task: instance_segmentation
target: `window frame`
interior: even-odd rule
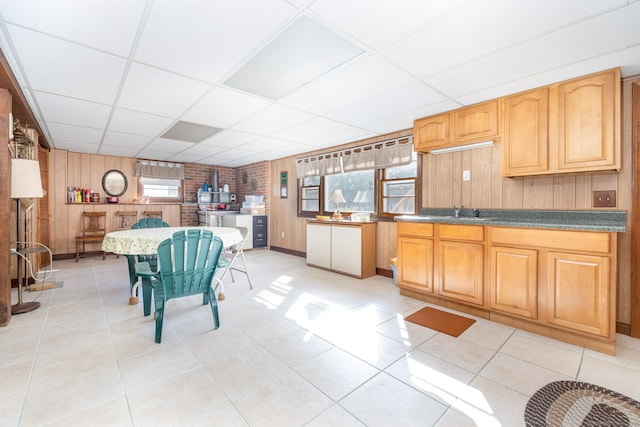
[[[145,184],[143,182],[146,177],[138,177],[138,194],[140,195],[140,199],[144,199],[150,203],[184,203],[184,179],[174,178],[162,178],[165,179],[169,179],[174,180],[179,182],[178,187],[178,197],[150,197],[144,198],[144,188]]]
[[[420,153],[416,153],[416,176],[407,178],[384,179],[387,168],[374,169],[374,193],[377,199],[373,202],[375,212],[371,213],[378,218],[387,219],[392,219],[397,216],[402,215],[407,215],[407,213],[392,213],[384,212],[384,199],[383,194],[384,188],[383,183],[387,181],[400,180],[414,180],[414,196],[415,202],[413,215],[419,212],[421,204],[421,188],[422,164],[423,157]],[[298,178],[298,198],[297,202],[298,212],[298,217],[314,217],[317,215],[325,215],[333,213],[325,210],[324,202],[325,196],[325,177],[320,175],[320,183],[317,187],[319,188],[319,211],[302,211],[302,195],[304,178]]]

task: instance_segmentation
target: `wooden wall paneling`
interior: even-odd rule
[[[472,191],[468,199],[467,208],[488,208],[492,206],[493,192],[494,170],[492,161],[493,151],[491,147],[474,150],[470,150],[471,158],[471,162],[469,170],[472,171],[471,178],[471,185]]]
[[[629,264],[635,266],[631,269],[630,290],[630,324],[631,336],[640,338],[640,228],[637,224],[640,224],[640,78],[626,83],[624,93],[625,105],[627,109],[628,125],[624,132],[629,142],[626,146],[629,147],[628,152],[632,153],[632,159],[630,163],[631,175],[630,183],[632,198],[632,210],[627,219],[628,230],[626,234],[631,234],[631,248],[629,256]]]
[[[453,170],[454,166],[453,157],[453,153],[447,153],[449,154],[431,155],[436,157],[436,176],[435,181],[431,181],[430,183],[434,196],[435,205],[441,207],[451,207],[453,203],[459,203],[460,196],[459,191],[459,187],[455,187],[453,181]]]
[[[91,192],[100,192],[102,189],[102,178],[106,170],[105,167],[105,156],[97,155],[90,155],[90,181],[87,188],[89,188]]]
[[[50,218],[49,201],[51,193],[49,187],[49,153],[48,149],[39,147],[38,151],[39,155],[39,162],[41,173],[42,184],[45,191],[44,197],[38,201],[38,232],[37,241],[45,246],[50,247]],[[49,253],[40,253],[38,257],[38,268],[49,265],[50,262]]]
[[[524,178],[524,204],[523,208],[528,209],[551,209],[553,206],[553,192],[554,188],[553,183],[553,176],[539,176],[534,177],[528,177]]]
[[[456,172],[454,169],[454,187],[460,187],[460,201],[455,204],[459,206],[463,204],[469,209],[474,204],[473,199],[479,189],[478,188],[481,184],[481,180],[471,176],[471,181],[464,181],[462,178],[463,171],[473,169],[472,164],[475,153],[471,150],[460,152],[459,170]]]
[[[499,209],[524,209],[524,192],[525,178],[504,178],[501,182],[502,186],[501,185],[502,191],[501,204],[493,205]]]
[[[51,209],[51,249],[53,253],[68,253],[68,249],[67,244],[68,240],[67,236],[69,232],[66,218],[68,211],[68,207],[66,203],[66,191],[72,181],[69,176],[71,167],[69,166],[67,150],[53,150],[49,160],[52,160],[50,171],[50,177],[53,179],[49,190],[52,195],[50,203]]]
[[[508,181],[502,177],[501,169],[502,144],[496,144],[491,151],[491,157],[490,161],[492,166],[491,183],[491,199],[489,205],[486,207],[503,207],[503,182]]]
[[[576,203],[576,190],[575,175],[553,175],[553,209],[575,209]]]
[[[464,155],[470,153],[462,152],[454,152],[448,154],[440,155],[440,157],[444,156],[450,158],[449,167],[449,174],[444,174],[449,181],[448,186],[443,187],[446,195],[446,188],[451,188],[450,193],[451,199],[447,206],[452,207],[453,203],[458,206],[462,204],[469,204],[463,197],[462,188],[462,159]]]
[[[576,174],[575,179],[575,209],[586,210],[592,209],[592,204],[593,200],[592,193],[592,176],[589,174]]]

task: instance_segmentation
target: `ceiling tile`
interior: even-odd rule
[[[211,2],[195,0],[155,1],[136,54],[136,60],[208,82],[215,82],[222,78],[277,28],[293,17],[296,9],[282,0],[263,0],[259,2],[248,0],[221,1]]]
[[[252,142],[250,142],[239,147],[241,149],[250,151],[256,153],[264,152],[268,151],[282,148],[295,146],[295,144],[289,141],[285,141],[280,139],[265,137]]]
[[[577,22],[621,2],[617,1],[609,3],[598,0],[569,0],[561,2],[550,0],[515,2],[508,0],[484,0],[474,2],[381,51],[385,55],[419,77],[427,77],[483,56],[506,48],[562,27],[571,22]],[[417,45],[425,55],[415,55]],[[436,57],[437,61],[427,60]]]
[[[316,114],[325,115],[339,109],[344,105],[363,100],[408,84],[416,79],[404,72],[387,61],[375,55],[368,55],[342,67],[292,93],[281,101],[283,104],[293,106]]]
[[[100,144],[104,131],[101,129],[90,128],[52,122],[49,122],[47,126],[53,138],[57,140],[71,141],[75,141],[92,144]],[[63,148],[57,146],[56,144],[56,148]]]
[[[175,120],[170,118],[160,116],[121,108],[116,108],[111,118],[109,125],[109,130],[134,134],[150,136],[155,136],[165,131]]]
[[[271,104],[271,102],[257,97],[221,87],[217,87],[210,92],[200,101],[184,114],[183,120],[224,128],[232,125],[265,108]]]
[[[310,8],[313,15],[319,17],[352,36],[354,38],[363,42],[374,49],[409,32],[427,23],[433,22],[463,4],[469,0],[396,0],[392,2],[385,0],[353,0],[346,2],[342,0],[323,0],[314,2]]]
[[[9,29],[17,50],[20,54],[20,62],[26,71],[25,75],[32,89],[100,103],[111,104],[114,100],[125,70],[125,60],[114,56],[17,27],[9,25]]]
[[[87,127],[102,128],[106,126],[111,110],[111,106],[47,93],[38,91],[34,91],[35,96],[43,116],[45,120]]]
[[[177,118],[188,108],[194,104],[199,98],[203,96],[210,86],[204,83],[142,64],[133,63],[129,72],[118,103],[119,107],[168,117]]]
[[[157,138],[144,148],[146,149],[168,153],[180,152],[194,146],[194,144],[189,142],[179,141],[171,139]]]
[[[136,33],[144,11],[146,0],[110,0],[106,2],[79,0],[65,0],[63,4],[59,2],[35,0],[1,0],[0,7],[3,18],[7,21],[70,41],[125,57],[130,53]],[[33,13],[34,7],[39,13]]]
[[[89,143],[77,141],[70,141],[62,139],[58,139],[57,142],[58,143],[56,148],[80,153],[98,154],[98,151],[101,145]]]
[[[125,147],[117,146],[113,146],[102,144],[99,149],[97,153],[100,154],[112,156],[131,157],[136,157],[139,151],[139,147],[131,146]]]
[[[251,133],[231,130],[226,130],[219,133],[198,144],[199,145],[217,146],[218,147],[234,148],[255,140],[262,136]]]
[[[275,104],[261,111],[233,126],[234,130],[238,130],[248,132],[264,135],[269,135],[275,132],[281,131],[288,128],[313,119],[312,115],[295,109],[280,105]]]
[[[133,147],[136,151],[145,146],[151,141],[152,137],[119,132],[107,131],[101,144],[114,147]]]
[[[272,136],[281,139],[299,142],[349,128],[349,125],[332,120],[319,117],[315,118],[284,130],[273,134]]]
[[[428,79],[428,83],[453,97],[471,94],[480,90],[503,85],[508,81],[522,79],[528,76],[557,69],[557,73],[547,74],[552,80],[540,84],[547,84],[578,76],[568,76],[559,66],[569,66],[586,58],[592,58],[619,50],[622,40],[629,45],[640,44],[640,25],[636,25],[640,13],[640,2],[634,5],[586,20],[572,26],[561,29],[510,48],[465,64]],[[494,91],[495,96],[506,95],[504,86]],[[583,70],[581,74],[598,71],[598,69]],[[607,68],[620,65],[612,62]],[[473,79],[465,78],[473,74]],[[591,36],[599,33],[598,37]]]

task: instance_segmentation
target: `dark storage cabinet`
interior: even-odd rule
[[[267,217],[266,215],[261,215],[257,216],[253,216],[253,248],[263,247],[267,247],[267,232],[268,228]]]

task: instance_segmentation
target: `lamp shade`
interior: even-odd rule
[[[341,189],[336,189],[333,193],[330,199],[330,201],[336,203],[336,204],[341,203],[346,203],[346,201],[344,197]]]
[[[17,159],[13,158],[11,164],[11,198],[17,199],[24,198],[41,198],[44,196],[41,179],[39,162],[37,160]]]

